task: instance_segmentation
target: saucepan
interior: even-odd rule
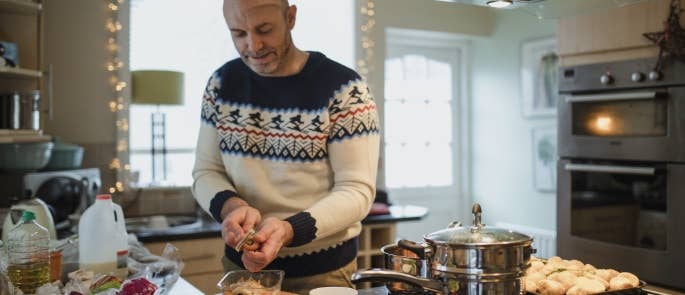
[[[403,273],[422,278],[428,278],[429,273],[428,270],[428,260],[424,258],[420,258],[417,254],[410,250],[400,247],[396,243],[383,246],[380,251],[384,254],[384,260],[386,269]],[[415,294],[423,291],[423,288],[419,286],[395,281],[386,282],[386,286],[392,294]]]
[[[421,277],[387,269],[375,269],[355,272],[352,277],[352,282],[375,281],[394,281],[419,286],[424,290],[447,295],[478,294],[524,294],[522,281],[525,271],[530,266],[530,256],[536,251],[531,247],[532,237],[509,230],[486,226],[481,223],[482,208],[477,202],[473,207],[474,221],[472,227],[465,227],[453,222],[448,228],[424,236],[424,243],[418,243],[406,240],[399,241],[398,246],[413,252],[420,258],[427,260],[429,267],[428,277]]]

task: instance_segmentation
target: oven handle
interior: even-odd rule
[[[572,164],[568,163],[570,164],[565,164],[565,170],[570,171],[591,172],[614,173],[623,174],[646,175],[655,175],[656,169],[652,167],[625,166],[598,165],[586,164]]]
[[[570,103],[579,102],[592,102],[605,101],[628,100],[654,99],[659,96],[662,92],[648,91],[644,91],[642,92],[613,93],[611,94],[600,94],[578,95],[571,95],[566,97],[566,102]]]

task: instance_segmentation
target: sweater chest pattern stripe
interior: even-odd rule
[[[378,134],[379,130],[376,107],[368,88],[363,80],[359,79],[349,81],[332,93],[327,107],[313,110],[304,110],[296,108],[278,109],[262,107],[243,102],[235,103],[230,100],[218,97],[222,80],[217,71],[210,80],[203,97],[204,101],[201,114],[203,122],[215,127],[219,135],[219,143],[222,153],[234,155],[286,161],[317,161],[327,158],[327,144],[359,136]]]

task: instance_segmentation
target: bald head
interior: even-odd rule
[[[288,0],[223,0],[223,13],[234,43],[244,62],[257,73],[268,75],[279,72],[279,68],[287,61],[290,50],[293,46],[290,32],[295,25],[296,7],[290,6]]]

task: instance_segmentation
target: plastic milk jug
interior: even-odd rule
[[[79,265],[82,270],[89,270],[99,274],[109,274],[116,275],[117,267],[117,251],[121,244],[121,233],[119,228],[115,219],[115,209],[110,195],[104,194],[96,196],[96,201],[83,213],[79,222],[78,230],[79,236]]]
[[[117,269],[114,275],[122,279],[126,279],[128,275],[128,269],[127,260],[129,255],[128,234],[126,228],[125,222],[125,218],[123,212],[122,207],[115,203],[112,203],[114,209],[115,219],[117,226],[117,230],[118,234],[117,243],[116,255]]]

